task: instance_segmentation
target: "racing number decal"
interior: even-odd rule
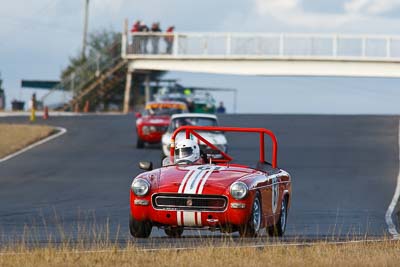
[[[278,204],[279,192],[279,188],[278,179],[277,177],[273,177],[271,180],[272,186],[272,212],[275,214]]]

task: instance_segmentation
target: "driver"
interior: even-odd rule
[[[183,139],[178,142],[175,148],[174,154],[174,158],[175,164],[188,164],[197,162],[200,158],[200,149],[198,144],[194,140],[188,139]]]

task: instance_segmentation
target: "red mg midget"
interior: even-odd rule
[[[146,104],[143,114],[139,113],[136,113],[137,121],[136,119],[137,141],[137,148],[143,148],[146,143],[160,143],[162,136],[166,131],[170,122],[170,116],[174,114],[187,112],[187,106],[185,103],[176,101],[163,101],[159,102],[150,102]]]
[[[285,232],[287,217],[291,199],[291,177],[287,172],[279,168],[277,164],[277,141],[275,135],[269,130],[261,128],[248,128],[201,126],[184,126],[176,129],[171,138],[170,156],[164,160],[163,167],[153,170],[151,162],[140,162],[138,166],[148,172],[141,173],[133,179],[130,192],[130,232],[132,236],[144,238],[149,237],[153,226],[163,228],[168,237],[180,237],[185,229],[200,229],[219,230],[226,233],[238,231],[241,237],[256,237],[263,228],[267,229],[268,234],[272,236],[282,236]],[[250,133],[254,133],[260,138],[259,159],[254,167],[232,163],[233,158],[201,136],[205,131],[212,131]],[[272,139],[272,164],[265,161],[264,140],[265,134]],[[199,143],[204,143],[211,150],[221,154],[223,158],[207,158],[210,152],[200,150]],[[186,138],[181,139],[175,145],[175,139],[178,133],[184,131]],[[197,141],[193,140],[191,136],[195,136]]]

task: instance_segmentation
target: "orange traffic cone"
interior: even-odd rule
[[[46,120],[49,118],[48,108],[46,105],[44,108],[43,119]]]

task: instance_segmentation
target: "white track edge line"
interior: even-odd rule
[[[55,129],[59,131],[59,132],[48,137],[32,144],[22,149],[7,156],[0,159],[0,163],[4,162],[21,154],[40,145],[52,140],[66,133],[67,131],[67,129],[60,127],[52,127]]]
[[[399,200],[400,194],[400,164],[397,179],[397,183],[394,195],[393,196],[392,200],[386,212],[385,218],[389,233],[393,236],[393,239],[399,240],[400,238],[400,234],[399,234],[393,221],[393,213]],[[400,163],[400,120],[399,122],[398,136],[399,148],[399,165]]]
[[[238,249],[247,248],[254,248],[258,249],[270,247],[294,247],[298,246],[299,247],[321,245],[342,245],[358,243],[374,243],[389,242],[394,240],[378,239],[369,239],[365,240],[356,240],[342,241],[326,242],[322,241],[322,243],[317,241],[308,243],[281,243],[275,244],[253,245],[221,246],[215,246],[211,248],[216,249],[230,249],[234,248]],[[183,247],[161,248],[141,248],[143,249],[133,247],[132,250],[143,252],[171,251],[182,251],[189,250],[206,249],[212,247]],[[129,249],[123,249],[116,251],[113,249],[105,249],[101,250],[63,251],[59,251],[56,253],[77,254],[105,253],[115,252],[122,253],[129,253],[132,251]],[[29,254],[31,252],[0,252],[0,256],[19,255]]]

